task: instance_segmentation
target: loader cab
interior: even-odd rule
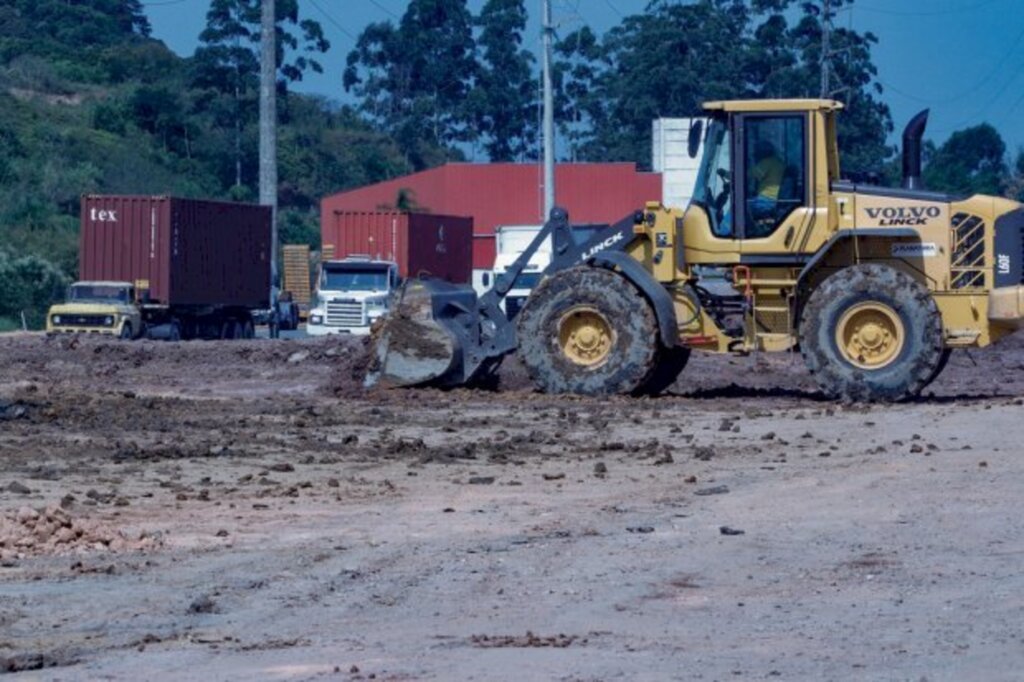
[[[705,253],[690,262],[714,262],[739,262],[743,253],[795,255],[808,252],[810,234],[827,223],[828,198],[829,181],[839,163],[835,156],[833,113],[842,105],[829,100],[771,100],[708,103],[705,107],[711,114],[691,211],[687,215],[683,243]]]

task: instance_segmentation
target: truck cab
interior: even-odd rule
[[[350,256],[344,259],[327,261],[322,264],[318,278],[314,303],[308,318],[307,333],[312,336],[346,333],[356,335],[365,335],[369,333],[372,323],[388,311],[390,295],[399,284],[398,266],[394,261],[374,260],[366,256]]]
[[[137,304],[135,288],[131,283],[108,281],[83,281],[74,283],[68,288],[65,303],[52,305],[47,314],[46,329],[47,333],[95,333],[127,339],[139,338],[144,332],[141,312]]]

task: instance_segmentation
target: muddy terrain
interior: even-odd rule
[[[1019,508],[1024,476],[1024,339],[1019,335],[985,351],[958,353],[925,398],[898,406],[848,406],[827,401],[816,391],[798,356],[695,357],[670,395],[656,399],[588,399],[534,395],[514,359],[505,366],[499,391],[363,391],[358,381],[362,342],[345,340],[159,343],[5,334],[0,348],[0,669],[29,679],[434,680],[1018,679],[1024,663],[1024,519]]]

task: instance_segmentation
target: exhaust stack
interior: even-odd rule
[[[903,133],[903,154],[902,161],[903,179],[902,188],[916,190],[925,189],[921,173],[922,161],[922,140],[930,111],[926,109],[916,115],[907,125]]]

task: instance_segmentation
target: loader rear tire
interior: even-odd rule
[[[658,326],[652,307],[636,288],[622,276],[610,270],[583,266],[562,271],[546,279],[532,293],[518,316],[519,355],[535,385],[544,392],[592,395],[636,393],[652,375],[657,358],[658,342]]]
[[[889,402],[907,399],[918,395],[937,375],[943,365],[942,320],[937,305],[927,288],[899,270],[881,264],[861,264],[844,269],[827,278],[810,296],[800,322],[800,344],[806,365],[827,395],[845,400]]]

